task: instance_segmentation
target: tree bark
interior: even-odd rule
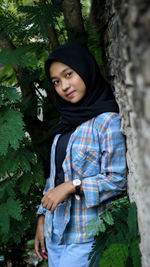
[[[0,48],[4,49],[5,48],[10,47],[11,50],[15,50],[16,48],[11,41],[5,38],[6,39],[0,39]],[[1,30],[0,33],[1,35]]]
[[[48,37],[50,45],[50,49],[52,49],[52,50],[58,46],[59,46],[59,42],[55,29],[53,25],[49,25],[49,36]]]
[[[102,23],[104,26],[104,20],[103,22],[104,17],[104,13],[105,1],[103,0],[93,0],[92,3],[89,17],[89,21],[92,22],[95,26],[99,28]]]
[[[64,16],[65,25],[67,30],[68,36],[69,41],[78,40],[83,43],[86,43],[86,33],[84,27],[82,15],[81,10],[81,5],[79,0],[64,0],[62,3],[62,9]]]

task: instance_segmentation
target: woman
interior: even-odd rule
[[[83,46],[79,44],[65,44],[55,49],[50,55],[45,65],[46,74],[54,88],[57,108],[61,115],[61,120],[52,132],[50,139],[50,171],[48,175],[43,197],[38,212],[39,215],[35,240],[35,250],[40,259],[47,258],[44,242],[45,238],[49,264],[50,267],[84,267],[89,266],[89,262],[88,258],[94,238],[94,228],[87,236],[86,229],[89,222],[107,208],[112,198],[126,189],[126,172],[125,149],[124,139],[120,131],[120,120],[118,107],[109,84],[105,81],[100,73],[99,68],[95,60],[88,50]]]

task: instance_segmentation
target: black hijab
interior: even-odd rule
[[[47,77],[50,79],[49,69],[52,62],[57,61],[63,63],[67,65],[77,72],[84,82],[87,88],[87,92],[84,98],[77,104],[73,104],[64,100],[56,93],[56,102],[57,108],[61,115],[61,122],[63,123],[64,127],[67,126],[74,128],[81,124],[82,122],[86,121],[99,114],[106,112],[119,112],[117,103],[116,102],[110,86],[103,77],[100,72],[97,62],[87,48],[80,44],[70,43],[58,47],[51,53],[48,59],[45,64],[45,69]]]
[[[116,102],[110,86],[101,74],[98,65],[96,61],[92,55],[85,46],[77,43],[68,43],[60,46],[53,51],[49,56],[45,64],[45,69],[47,77],[51,82],[49,71],[50,66],[52,62],[57,61],[65,64],[72,68],[77,74],[81,77],[85,84],[87,89],[86,94],[82,100],[76,104],[71,103],[63,99],[55,92],[56,100],[56,104],[57,108],[61,115],[60,121],[53,129],[49,138],[49,150],[50,152],[52,142],[54,137],[57,133],[65,133],[74,129],[79,125],[84,122],[102,113],[107,112],[119,112],[118,106]]]

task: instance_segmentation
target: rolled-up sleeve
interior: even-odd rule
[[[82,181],[82,185],[85,198],[85,202],[87,207],[91,207],[96,206],[114,196],[118,194],[126,189],[126,152],[125,139],[120,130],[120,120],[118,116],[113,116],[108,122],[104,124],[104,127],[97,128],[98,134],[101,157],[99,164],[100,164],[100,173],[94,176],[89,177],[85,177]]]
[[[44,209],[41,203],[38,209],[37,214],[38,215],[45,215],[46,211],[45,207]]]
[[[50,178],[46,179],[46,182],[45,187],[43,191],[43,195],[45,195],[48,191],[50,187]],[[37,211],[37,215],[45,215],[46,211],[45,207],[44,209],[42,205],[43,204],[40,204],[38,210]]]

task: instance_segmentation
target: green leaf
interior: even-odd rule
[[[103,213],[101,217],[102,217],[105,222],[109,225],[113,225],[114,224],[114,220],[112,216],[111,212],[107,211]]]
[[[125,244],[113,243],[109,248],[105,250],[100,261],[99,267],[118,267],[116,266],[122,267],[126,267],[126,263],[125,265],[128,255],[128,249],[126,245]]]
[[[3,103],[2,98],[0,95],[0,107],[1,107]]]
[[[7,65],[15,66],[26,67],[32,66],[32,67],[37,65],[37,59],[32,55],[27,53],[30,51],[31,47],[25,46],[23,47],[16,48],[16,49],[11,51],[10,48],[4,48],[0,53],[0,64]]]
[[[9,145],[15,149],[18,149],[19,147],[19,141],[23,139],[24,135],[23,126],[24,128],[24,123],[22,119],[22,114],[18,111],[11,109],[7,109],[5,108],[0,111],[1,116],[0,117],[0,123],[1,127],[0,132],[0,153],[1,155],[5,155],[7,153]]]
[[[22,219],[21,210],[21,205],[20,200],[16,200],[10,197],[11,198],[8,198],[7,202],[7,206],[8,214],[13,218],[19,221]]]
[[[7,204],[4,204],[4,203],[0,205],[0,223],[1,231],[5,233],[8,233],[10,225],[10,220],[9,215],[7,209]]]
[[[98,228],[100,221],[100,219],[98,215],[97,217],[96,217],[91,220],[90,221],[87,226],[86,229],[86,234],[87,238],[89,234],[91,231],[94,231],[95,235],[97,235],[95,234],[99,232],[99,228]]]
[[[16,156],[15,160],[14,158],[13,168],[12,168],[14,171],[19,168],[18,167],[24,171],[25,172],[27,172],[31,170],[31,163],[35,164],[36,158],[34,154],[26,148],[24,147],[23,149],[22,147],[17,151]]]
[[[49,24],[53,24],[53,25],[57,23],[56,18],[56,17],[60,16],[60,9],[57,7],[53,5],[48,3],[44,3],[44,5],[34,6],[20,6],[18,10],[26,14],[26,20],[24,21],[24,25],[27,27],[29,27],[29,31],[33,30],[34,28],[35,34],[35,35],[40,32],[40,33],[44,38],[48,36],[49,32]]]
[[[43,166],[41,162],[37,162],[36,164],[32,166],[32,170],[34,178],[33,176],[33,179],[35,184],[37,183],[39,185],[43,186],[45,185],[45,181],[43,169]]]
[[[6,179],[2,179],[2,181],[0,183],[0,202],[5,202],[7,200],[8,196],[15,197],[15,193],[14,189],[15,185],[14,179],[9,179],[9,181],[6,177]]]
[[[21,188],[21,192],[26,195],[28,192],[31,186],[33,179],[33,175],[29,172],[28,172],[22,176]]]
[[[132,256],[132,260],[133,264],[134,267],[141,267],[141,254],[139,248],[139,240],[135,240],[131,243],[130,244],[130,252]]]
[[[105,223],[104,224],[103,220],[101,220],[98,226],[99,231],[101,232],[105,232],[106,228]]]
[[[16,172],[21,171],[25,172],[30,172],[31,170],[31,166],[36,164],[37,162],[37,158],[35,154],[31,151],[28,149],[31,149],[27,147],[23,144],[20,144],[20,146],[18,150],[15,150],[11,148],[8,149],[8,153],[4,156],[1,156],[0,154],[0,167],[1,165],[0,173],[0,177],[3,178],[9,174],[12,176],[12,174],[16,175]],[[38,172],[39,177],[41,173],[39,168],[38,166],[39,174]],[[24,142],[25,142],[24,138],[23,141]]]
[[[16,88],[12,87],[0,86],[0,94],[3,100],[8,100],[12,102],[13,102],[20,99],[20,95],[19,94],[16,90]]]
[[[15,74],[13,71],[12,67],[8,65],[6,65],[4,66],[3,64],[3,68],[1,72],[0,84],[3,85],[10,87],[13,87],[11,86],[17,83],[17,82]]]
[[[135,203],[131,203],[129,209],[129,211],[127,221],[129,229],[130,234],[134,237],[138,236],[137,235],[137,218],[136,205]]]

